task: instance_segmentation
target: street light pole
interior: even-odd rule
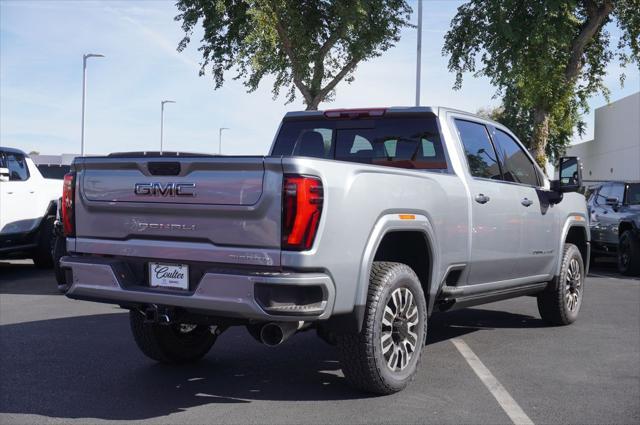
[[[229,130],[229,128],[222,127],[220,128],[219,129],[219,155],[221,155],[221,143],[222,131],[225,130]]]
[[[415,102],[416,106],[420,106],[420,91],[421,69],[421,57],[422,35],[422,6],[423,0],[418,0],[418,15],[417,38],[417,51],[416,74],[416,89]]]
[[[83,54],[83,76],[82,99],[82,107],[81,130],[81,156],[84,156],[84,138],[85,116],[85,109],[86,87],[86,69],[87,59],[93,57],[105,57],[101,54],[93,54]]]
[[[163,150],[163,132],[164,112],[164,105],[167,103],[176,103],[175,101],[169,100],[162,100],[161,103],[161,115],[160,136],[160,154],[162,154]]]

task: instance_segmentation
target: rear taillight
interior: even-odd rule
[[[70,237],[75,236],[75,217],[74,212],[75,190],[75,180],[76,174],[72,172],[64,175],[61,212],[61,217],[63,225],[63,232],[66,237]]]
[[[283,187],[283,210],[282,233],[282,249],[287,250],[301,251],[311,249],[318,227],[321,215],[323,203],[323,188],[320,178],[298,175],[285,175]]]

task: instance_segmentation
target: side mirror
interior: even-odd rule
[[[576,192],[582,187],[582,165],[580,159],[577,157],[563,157],[559,159],[558,172],[559,179],[552,182],[552,186],[553,190],[561,193],[568,192]]]
[[[606,198],[606,204],[610,206],[614,206],[614,207],[618,205],[619,201],[617,197],[609,197],[611,198]]]
[[[0,182],[8,182],[10,179],[10,173],[8,168],[3,168],[0,168]]]

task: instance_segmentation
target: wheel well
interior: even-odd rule
[[[574,226],[569,229],[564,243],[569,243],[573,244],[577,246],[582,256],[583,260],[586,264],[588,252],[587,240],[586,231],[584,227],[578,226]]]
[[[387,261],[404,263],[413,269],[419,279],[425,295],[428,305],[431,265],[431,251],[426,237],[424,233],[419,231],[393,231],[386,234],[378,247],[373,261]]]
[[[619,230],[618,235],[621,236],[625,231],[629,230],[633,230],[633,227],[631,223],[629,222],[621,222],[619,226]]]

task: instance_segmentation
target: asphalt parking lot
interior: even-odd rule
[[[610,263],[594,267],[586,283],[585,299],[579,320],[570,327],[548,327],[539,318],[534,298],[527,297],[436,315],[430,321],[428,344],[417,378],[404,392],[386,397],[372,397],[351,390],[344,381],[334,348],[319,340],[312,331],[296,335],[276,349],[259,345],[240,327],[224,333],[202,363],[176,368],[155,364],[140,353],[131,338],[126,311],[110,306],[70,300],[57,293],[51,272],[35,270],[28,262],[0,262],[0,423],[80,423],[108,421],[162,423],[512,423],[509,416],[457,348],[462,343],[472,351],[509,396],[533,423],[640,423],[640,279],[618,277]]]

